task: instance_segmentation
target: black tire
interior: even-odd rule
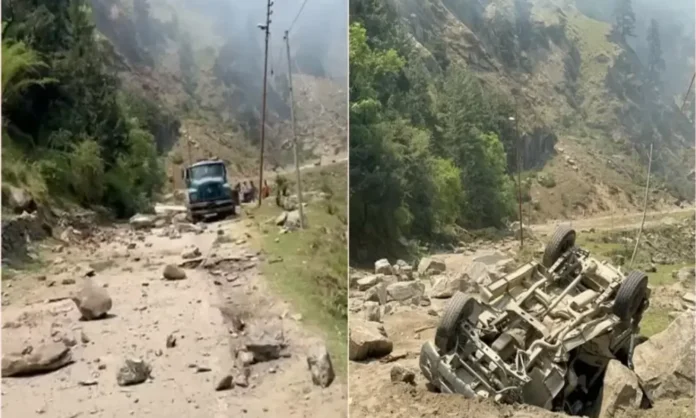
[[[626,277],[619,288],[614,302],[613,313],[622,321],[627,322],[634,318],[640,309],[647,292],[648,284],[648,276],[644,273],[640,271],[632,271]]]
[[[562,226],[558,226],[545,248],[542,260],[542,265],[547,268],[550,268],[565,252],[575,246],[576,234],[575,230],[567,226],[560,225]]]
[[[462,319],[473,312],[475,301],[467,295],[461,292],[456,292],[446,306],[442,317],[436,330],[435,339],[435,346],[443,354],[448,352],[454,348],[457,341],[459,325]]]

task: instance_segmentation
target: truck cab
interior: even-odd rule
[[[189,166],[182,170],[182,174],[186,187],[186,204],[189,217],[194,224],[207,216],[225,216],[234,215],[237,203],[237,198],[227,179],[227,172],[225,164],[218,160],[204,160]]]

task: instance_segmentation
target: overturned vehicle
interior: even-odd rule
[[[647,276],[638,270],[625,274],[610,264],[591,258],[589,252],[575,246],[576,231],[566,227],[559,227],[546,246],[541,263],[531,262],[479,289],[477,297],[458,292],[450,299],[437,328],[434,342],[426,342],[421,349],[420,368],[433,390],[467,396],[491,397],[500,402],[528,404],[573,415],[585,414],[591,410],[600,390],[608,361],[616,359],[632,369],[631,359],[642,315],[647,308],[650,294]]]

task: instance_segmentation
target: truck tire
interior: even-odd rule
[[[542,265],[547,268],[549,268],[567,251],[575,245],[576,235],[576,231],[567,226],[562,225],[557,227],[554,233],[545,248],[542,260]]]
[[[641,306],[647,292],[648,284],[648,276],[644,273],[640,271],[631,271],[621,284],[617,292],[613,307],[613,313],[623,322],[627,322],[634,318]]]
[[[435,345],[441,354],[445,354],[454,348],[458,339],[462,339],[458,332],[460,322],[473,312],[475,301],[469,296],[461,292],[456,292],[446,306],[442,317],[437,327],[435,337]]]

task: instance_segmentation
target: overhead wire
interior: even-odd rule
[[[304,0],[299,10],[289,27],[287,31],[289,33],[292,29],[295,24],[299,18],[308,0]]]

